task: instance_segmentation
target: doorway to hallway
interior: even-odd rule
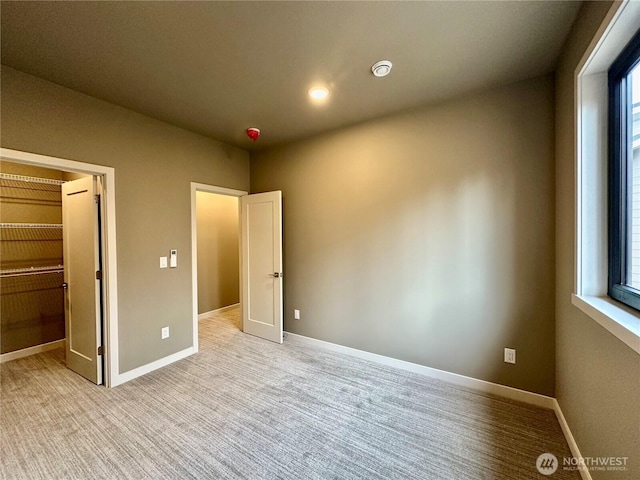
[[[240,304],[239,230],[239,197],[203,191],[196,191],[196,198],[197,262],[198,318],[208,315]]]
[[[247,192],[191,182],[192,285],[193,347],[195,352],[199,351],[198,326],[199,312],[205,312],[204,295],[198,295],[202,290],[199,284],[201,276],[199,262],[203,261],[198,253],[199,247],[198,241],[207,243],[198,233],[199,227],[197,202],[198,194],[202,192],[235,198],[238,224],[238,247],[239,304],[242,317],[242,331],[281,344],[283,340],[283,283],[282,260],[282,192],[278,191],[248,195]],[[214,257],[219,258],[221,254],[215,251]],[[207,294],[211,293],[210,286],[206,286]],[[208,270],[210,266],[205,264],[204,269]]]

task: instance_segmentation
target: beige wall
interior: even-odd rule
[[[284,195],[285,291],[285,328],[292,332],[452,372],[549,395],[554,395],[554,259],[553,78],[547,76],[364,124],[251,156],[251,192],[281,189]],[[517,348],[517,366],[503,363],[503,347]],[[301,320],[293,320],[293,309],[301,309]]]
[[[2,66],[1,127],[1,143],[3,147],[113,167],[115,172],[118,278],[120,369],[122,373],[190,347],[192,343],[192,318],[190,212],[190,181],[244,190],[249,188],[249,158],[247,152],[147,117]],[[179,266],[175,269],[159,269],[159,256],[168,256],[170,249],[178,249]],[[170,326],[171,337],[161,341],[161,329]]]
[[[198,313],[203,313],[234,304],[239,303],[239,202],[237,197],[209,193],[197,191],[196,195],[197,215],[197,257],[198,279]]]
[[[574,284],[575,236],[575,202],[574,71],[610,6],[609,2],[590,2],[583,6],[562,54],[556,75],[556,256],[557,260],[556,293],[556,390],[557,398],[583,456],[629,456],[629,463],[627,472],[591,472],[594,479],[610,478],[619,480],[640,478],[640,356],[591,319],[572,306],[570,299]]]

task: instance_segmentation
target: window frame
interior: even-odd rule
[[[640,2],[624,0],[612,4],[574,70],[574,153],[575,157],[574,172],[575,203],[574,218],[574,287],[570,304],[619,340],[634,353],[640,354],[640,312],[613,299],[607,294],[608,284],[608,117],[609,107],[608,72],[614,61],[639,31],[640,19]],[[558,228],[565,228],[564,224],[559,224]]]
[[[632,112],[630,89],[627,84],[627,78],[630,72],[640,64],[640,33],[636,33],[612,64],[608,72],[609,109],[608,114],[608,144],[609,170],[608,177],[609,195],[608,218],[608,288],[607,293],[611,298],[640,311],[640,291],[626,285],[627,267],[627,255],[630,238],[630,230],[628,210],[629,206],[628,187],[629,178],[628,161],[631,131],[628,120]]]

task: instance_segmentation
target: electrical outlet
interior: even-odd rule
[[[294,311],[294,319],[299,320],[300,318],[300,310],[296,309]]]
[[[161,338],[164,339],[168,338],[170,336],[169,331],[169,327],[167,326],[168,327],[163,327],[161,330]]]
[[[504,350],[504,361],[505,363],[516,364],[516,349],[506,348]]]

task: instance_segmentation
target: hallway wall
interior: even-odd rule
[[[196,191],[197,240],[198,296],[198,314],[204,313],[234,304],[239,303],[239,201],[237,197]]]

